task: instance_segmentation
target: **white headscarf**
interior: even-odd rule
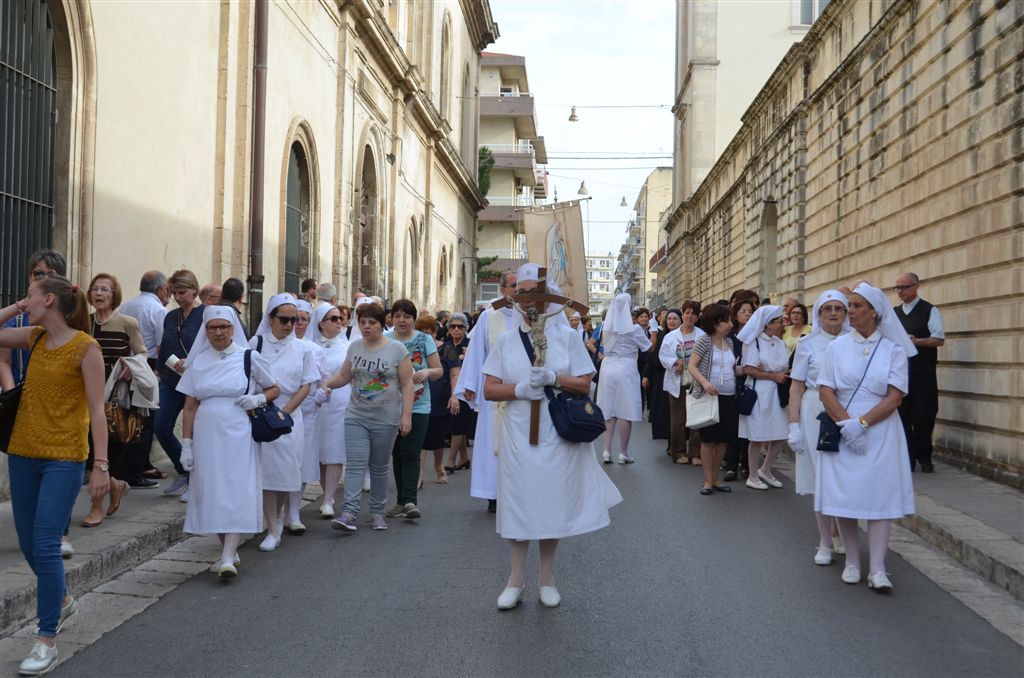
[[[632,333],[634,324],[630,310],[631,298],[629,294],[623,293],[615,296],[608,310],[602,331],[602,341],[606,350],[610,350],[618,340],[619,336]]]
[[[581,336],[584,336],[585,330],[580,312],[574,311],[571,317],[581,320],[576,328],[577,333]],[[571,322],[570,325],[571,328]]]
[[[827,290],[819,295],[813,306],[812,317],[810,321],[812,324],[812,330],[809,336],[821,333],[824,333],[820,319],[820,311],[822,306],[831,301],[835,301],[841,303],[844,307],[848,309],[848,301],[846,296],[841,292],[837,290]],[[843,325],[839,334],[846,334],[850,329],[848,318],[844,318]]]
[[[540,266],[535,263],[526,263],[518,267],[516,274],[517,278],[517,284],[530,281],[539,282],[539,272]],[[545,313],[549,315],[557,313],[561,318],[560,322],[557,316],[554,317],[554,321],[568,326],[568,321],[564,313],[560,313],[564,307],[562,304],[548,303]],[[559,286],[553,281],[546,281],[545,286],[546,292],[553,295],[561,296],[562,293]],[[549,318],[548,323],[553,321]]]
[[[281,293],[271,297],[268,302],[266,310],[259,326],[254,336],[265,335],[271,334],[271,319],[270,314],[277,308],[282,305],[290,304],[298,307],[299,300],[292,293]],[[292,334],[294,334],[294,324],[292,327]]]
[[[296,307],[298,312],[305,312],[309,317],[310,322],[307,325],[306,332],[302,338],[305,341],[313,341],[309,334],[311,325],[313,321],[314,309],[312,304],[308,300],[302,299],[298,299],[296,302]],[[295,327],[297,328],[297,323]]]
[[[782,317],[783,311],[782,306],[770,305],[765,305],[757,308],[750,318],[737,335],[738,340],[744,344],[754,342],[756,338],[762,334],[766,325],[774,319]]]
[[[337,310],[337,308],[329,303],[325,303],[318,306],[312,316],[304,339],[323,345],[327,341],[320,331],[320,324],[331,310]],[[347,340],[343,331],[334,339],[337,340]]]
[[[202,320],[202,329],[198,334],[186,358],[186,364],[191,365],[196,357],[206,350],[215,350],[210,343],[205,330],[206,324],[213,320],[229,320],[233,326],[232,343],[242,348],[248,348],[243,327],[237,312],[230,306],[208,305],[204,308]]]
[[[917,355],[917,351],[883,291],[868,284],[861,282],[851,293],[861,295],[872,306],[879,316],[878,331],[884,336],[903,348],[908,358]]]

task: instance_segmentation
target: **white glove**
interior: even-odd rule
[[[236,399],[235,404],[247,411],[265,405],[267,401],[265,394],[248,395],[243,395]]]
[[[557,376],[554,371],[544,367],[533,367],[530,371],[529,382],[530,386],[542,388],[546,386],[554,386]]]
[[[842,439],[846,444],[855,454],[862,455],[867,454],[867,442],[864,436],[865,430],[858,420],[852,418],[838,422],[841,429]]]
[[[545,396],[544,390],[540,387],[532,386],[528,380],[517,384],[515,388],[515,395],[517,399],[534,400],[542,400]]]
[[[317,405],[321,405],[326,402],[330,401],[332,390],[330,389],[326,389],[322,388],[318,388],[314,396],[314,401]]]
[[[182,447],[179,463],[186,472],[190,472],[194,467],[193,439],[186,438],[181,441]]]
[[[789,433],[787,441],[791,449],[797,454],[801,454],[805,452],[802,435],[799,423],[789,423]]]

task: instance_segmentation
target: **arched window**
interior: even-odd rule
[[[296,141],[292,144],[289,155],[286,194],[285,214],[284,281],[284,291],[299,293],[301,282],[311,275],[311,217],[310,178],[308,161],[303,145]]]
[[[53,245],[54,199],[54,144],[57,116],[57,75],[54,36],[45,0],[0,3],[0,25],[3,36],[12,38],[0,61],[0,82],[4,83],[0,117],[0,139],[4,150],[0,153],[0,175],[3,179],[0,204],[0,306],[11,304],[23,293],[27,274],[25,264],[32,251]]]
[[[451,118],[451,37],[451,23],[450,16],[446,11],[443,21],[441,43],[440,76],[439,81],[440,85],[439,106],[441,117],[450,121]]]
[[[446,247],[442,247],[439,263],[439,277],[438,281],[439,285],[438,292],[440,294],[444,294],[448,279],[448,256]]]
[[[408,232],[407,253],[407,275],[406,279],[408,298],[417,301],[419,296],[419,259],[418,232],[416,220],[414,216],[411,221],[411,225]]]
[[[358,238],[356,271],[358,275],[356,289],[369,295],[384,294],[384,277],[378,269],[378,238],[383,236],[378,230],[379,212],[377,170],[375,157],[370,145],[365,145],[363,151],[362,168],[357,196],[358,214]]]

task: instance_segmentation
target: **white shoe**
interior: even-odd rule
[[[876,590],[880,592],[887,593],[891,592],[893,587],[891,582],[888,577],[886,572],[877,572],[879,573],[869,574],[867,579],[868,587]]]
[[[58,652],[56,646],[50,647],[37,640],[34,644],[29,656],[20,664],[18,674],[22,676],[35,676],[44,674],[55,668],[58,658]]]
[[[335,517],[335,513],[334,509],[333,504],[327,504],[321,506],[320,511],[320,517],[323,519],[331,519]]]
[[[751,489],[762,490],[768,490],[769,488],[767,484],[758,480],[754,480],[753,478],[749,478],[746,482],[746,487]]]
[[[757,475],[760,480],[775,488],[783,488],[783,483],[777,479],[768,475],[763,473],[762,471],[758,470]]]
[[[225,561],[219,566],[218,573],[219,577],[225,579],[232,578],[237,576],[237,569],[233,564]]]
[[[506,587],[500,595],[497,601],[497,608],[500,610],[507,610],[515,608],[521,602],[523,589],[522,587]]]
[[[832,564],[832,550],[828,548],[819,546],[814,557],[814,564],[820,566],[826,566]]]
[[[369,492],[371,488],[371,480],[369,472],[367,471],[364,476],[363,485],[363,492]]]
[[[551,608],[559,606],[561,601],[560,594],[555,586],[540,586],[540,601],[543,606]]]
[[[618,458],[618,464],[631,464],[635,462],[635,460],[633,457],[623,453],[619,453]]]
[[[190,487],[187,486],[184,492],[180,495],[179,500],[180,503],[186,503],[189,501],[190,493]]]
[[[224,562],[219,560],[210,565],[209,572],[216,574],[220,572],[221,565]],[[240,564],[240,558],[236,553],[233,558],[233,565],[236,569]]]
[[[612,463],[612,459],[610,451],[606,450],[602,452],[602,457],[603,463],[608,464]]]
[[[61,608],[58,627],[57,625],[56,633],[59,634],[63,628],[68,619],[78,613],[79,607],[76,599],[72,597],[69,603]]]
[[[290,522],[286,523],[285,528],[290,534],[301,535],[305,533],[307,529],[305,525],[299,521],[294,522]]]
[[[844,569],[841,578],[844,583],[851,584],[858,584],[861,579],[861,572],[859,568],[848,564]]]
[[[260,551],[269,552],[274,550],[281,544],[281,538],[268,533],[264,540],[260,544],[258,548]]]
[[[837,536],[832,536],[833,546],[833,553],[840,555],[846,555],[845,547],[841,537]]]
[[[60,548],[61,557],[64,559],[68,559],[74,556],[74,550],[73,546],[70,541],[66,541],[62,540]]]

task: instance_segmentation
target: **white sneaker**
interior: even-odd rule
[[[603,463],[608,464],[612,463],[611,451],[606,450],[602,452],[602,457]]]
[[[618,458],[618,464],[631,464],[635,462],[634,458],[624,453],[619,453]]]
[[[74,554],[74,550],[73,546],[70,541],[62,540],[60,549],[61,557],[64,559],[70,559]]]
[[[22,676],[37,676],[48,672],[56,666],[58,658],[58,652],[56,646],[50,647],[38,640],[34,644],[29,656],[20,664],[18,674]]]
[[[219,577],[223,579],[228,579],[237,576],[237,569],[233,564],[226,562],[221,563],[218,572]]]
[[[844,569],[840,579],[845,583],[850,584],[858,584],[861,579],[861,572],[859,568],[848,564]]]
[[[208,571],[215,574],[219,573],[223,561],[218,560],[211,565]],[[236,569],[240,564],[240,558],[236,553],[233,558],[233,565]]]
[[[264,540],[260,544],[258,548],[260,551],[269,552],[275,550],[280,545],[281,541],[280,537],[276,537],[272,534],[268,533]]]
[[[814,564],[820,566],[826,566],[832,564],[832,550],[828,548],[819,546],[814,557]]]
[[[877,572],[879,573],[869,574],[867,579],[868,587],[877,591],[885,593],[891,592],[893,587],[891,582],[888,577],[886,572]]]
[[[543,606],[551,608],[559,606],[561,601],[560,594],[555,586],[540,586],[540,601]]]
[[[500,610],[507,610],[515,608],[521,602],[523,589],[522,587],[506,587],[500,595],[497,601],[497,608]]]
[[[305,533],[307,529],[305,525],[299,521],[294,522],[290,522],[286,523],[285,528],[290,534],[301,535]]]
[[[335,513],[333,504],[326,504],[321,506],[320,511],[320,517],[323,519],[331,519],[335,517]]]
[[[78,613],[79,607],[76,599],[72,597],[69,603],[61,607],[59,622],[56,633],[60,633],[67,620],[74,615]]]
[[[762,490],[768,490],[769,488],[767,484],[758,480],[754,480],[753,478],[749,478],[746,482],[746,487],[751,489]]]
[[[840,555],[846,555],[845,547],[841,537],[837,536],[832,536],[833,546],[833,553]]]

